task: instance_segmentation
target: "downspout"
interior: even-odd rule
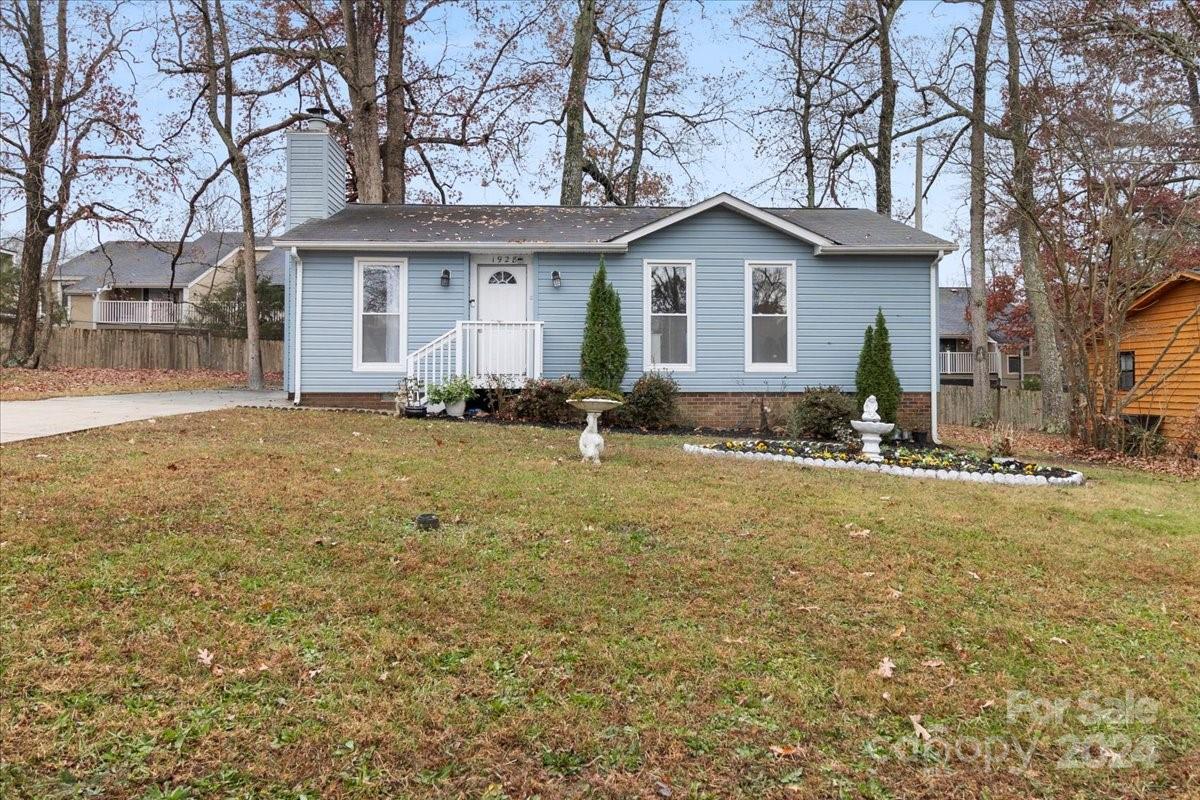
[[[940,376],[939,369],[938,307],[939,295],[939,265],[946,252],[940,249],[930,266],[930,311],[931,327],[930,331],[931,363],[930,377],[931,381],[930,401],[931,407],[931,416],[930,439],[933,444],[941,444],[938,429],[938,400]]]
[[[291,254],[295,268],[295,317],[293,327],[294,352],[293,371],[293,404],[298,406],[301,401],[301,338],[302,304],[302,263],[296,247],[291,247]]]

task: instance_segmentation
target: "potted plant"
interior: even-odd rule
[[[400,416],[402,403],[404,416],[409,417],[426,417],[427,408],[423,398],[425,393],[424,382],[417,378],[407,376],[399,381],[395,398],[395,415]]]
[[[429,391],[430,402],[444,405],[448,416],[459,418],[465,414],[466,401],[475,396],[475,389],[470,379],[465,376],[457,376],[441,384],[432,387]]]

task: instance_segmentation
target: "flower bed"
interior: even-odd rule
[[[686,452],[710,456],[789,462],[805,466],[873,472],[909,477],[1014,485],[1081,485],[1085,479],[1081,473],[1057,467],[1010,459],[996,460],[964,452],[942,449],[884,448],[882,461],[872,461],[862,454],[849,452],[845,445],[822,442],[782,440],[730,440],[708,445],[683,445]]]

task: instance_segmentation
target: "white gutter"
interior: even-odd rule
[[[490,242],[485,241],[424,242],[334,241],[279,240],[278,246],[292,248],[293,252],[298,248],[308,249],[407,252],[453,252],[464,251],[498,253],[565,252],[625,253],[628,247],[625,243],[603,242]]]
[[[295,289],[295,299],[296,309],[293,327],[294,353],[293,378],[293,404],[299,406],[301,399],[301,336],[302,292],[302,261],[299,256],[297,249],[294,245],[291,249],[291,254],[295,268],[294,275],[296,284]]]
[[[931,415],[930,439],[933,444],[941,444],[938,429],[938,396],[940,383],[939,362],[938,312],[939,296],[939,282],[938,275],[940,262],[947,251],[943,250],[938,252],[931,264],[930,271],[930,311],[931,329],[930,336],[931,358],[931,389],[930,393]]]
[[[951,244],[932,245],[928,244],[902,244],[898,245],[814,245],[814,255],[922,255],[936,255],[939,259],[947,253],[956,250],[958,246]]]

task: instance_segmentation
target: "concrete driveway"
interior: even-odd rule
[[[288,403],[284,392],[276,390],[258,392],[231,389],[157,392],[55,398],[30,401],[0,401],[0,443],[43,437],[146,419],[224,409],[245,405],[272,407],[286,407]]]

